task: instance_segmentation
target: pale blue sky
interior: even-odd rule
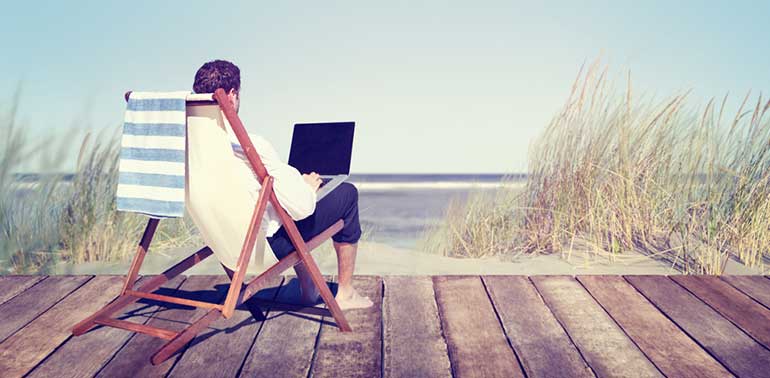
[[[770,89],[770,51],[767,40],[770,4],[723,2],[706,5],[696,1],[625,2],[522,2],[510,1],[264,2],[164,1],[18,2],[1,6],[0,39],[3,51],[0,63],[0,104],[7,105],[19,81],[23,86],[21,115],[36,133],[64,132],[74,124],[101,127],[120,125],[125,104],[121,95],[127,90],[189,90],[196,69],[205,61],[221,58],[234,61],[242,69],[242,118],[250,132],[262,133],[286,157],[294,122],[356,120],[357,126],[352,170],[358,173],[525,172],[528,146],[564,101],[581,64],[600,56],[614,68],[632,70],[636,88],[664,95],[692,87],[696,99]]]

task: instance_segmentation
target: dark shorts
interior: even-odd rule
[[[357,243],[361,235],[361,229],[359,221],[358,200],[358,190],[353,184],[344,182],[316,203],[316,208],[314,213],[305,219],[295,222],[298,229],[304,240],[308,240],[322,232],[340,219],[344,220],[344,228],[331,237],[335,242],[346,243]],[[284,257],[295,250],[283,226],[272,236],[266,238],[278,260]]]

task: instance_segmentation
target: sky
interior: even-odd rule
[[[635,91],[665,96],[691,89],[696,102],[730,93],[739,96],[770,90],[770,49],[766,38],[770,2],[630,1],[575,2],[493,1],[269,1],[134,1],[11,2],[2,5],[0,17],[0,109],[7,109],[21,87],[19,116],[35,138],[54,135],[78,145],[73,128],[119,128],[125,108],[123,93],[128,90],[157,91],[190,90],[195,72],[206,61],[225,58],[240,66],[242,82],[240,115],[249,132],[264,135],[284,157],[288,157],[292,125],[299,122],[356,121],[352,173],[505,173],[526,171],[529,144],[535,140],[564,102],[582,64],[599,59],[617,74],[631,70]]]

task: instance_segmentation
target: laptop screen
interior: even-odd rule
[[[355,122],[334,122],[332,123],[315,123],[295,124],[288,163],[304,174],[312,172],[316,172],[321,175],[330,175],[349,174],[351,159]]]

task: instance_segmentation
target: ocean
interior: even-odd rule
[[[360,220],[367,240],[378,242],[401,248],[411,249],[415,248],[427,229],[442,219],[448,206],[453,199],[463,201],[474,191],[492,191],[501,186],[503,178],[507,184],[523,185],[527,175],[479,174],[352,174],[348,180],[358,187]],[[16,177],[17,182],[34,184],[43,178],[38,174],[21,174]],[[63,175],[63,181],[70,181],[73,175]],[[18,195],[23,196],[25,190],[19,190]]]
[[[502,179],[507,178],[507,182],[515,184],[522,183],[526,179],[525,175],[481,174],[352,174],[349,180],[358,188],[360,220],[369,240],[407,249],[414,248],[427,229],[442,219],[448,206],[453,199],[464,201],[469,194],[475,191],[490,191],[500,187]]]

